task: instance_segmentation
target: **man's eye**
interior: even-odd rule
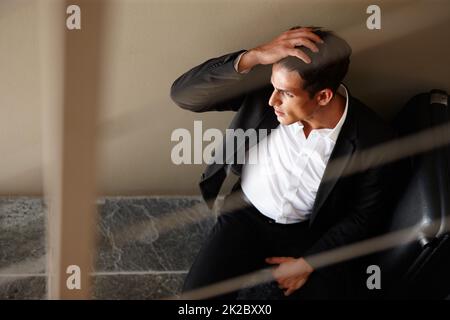
[[[293,97],[293,95],[287,92],[283,92],[286,93],[284,94],[291,98]]]

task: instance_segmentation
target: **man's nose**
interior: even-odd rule
[[[269,100],[269,105],[273,107],[276,105],[279,105],[279,100],[278,95],[276,90],[274,90]]]

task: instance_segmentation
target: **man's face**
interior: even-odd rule
[[[299,74],[295,71],[290,71],[278,64],[274,64],[272,68],[272,75],[271,80],[274,90],[268,104],[272,106],[279,122],[284,125],[288,125],[302,120],[307,121],[312,120],[319,108],[319,107],[314,98],[311,99],[307,91],[303,89],[303,81]]]

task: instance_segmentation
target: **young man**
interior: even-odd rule
[[[258,144],[244,147],[248,156],[258,152],[257,164],[224,164],[221,160],[208,166],[200,183],[201,193],[210,206],[215,199],[226,176],[232,172],[241,177],[234,189],[242,204],[232,209],[227,209],[228,197],[208,240],[202,248],[185,281],[184,292],[273,265],[279,292],[273,292],[272,298],[287,296],[298,298],[320,298],[343,297],[352,293],[346,281],[351,278],[350,269],[344,264],[315,270],[304,257],[329,250],[367,238],[377,231],[388,212],[391,172],[389,166],[378,166],[382,154],[376,158],[357,157],[364,150],[393,138],[391,130],[376,114],[350,95],[348,89],[341,83],[348,70],[351,48],[344,40],[332,33],[315,28],[294,27],[268,43],[247,51],[240,51],[209,60],[187,72],[175,81],[171,90],[171,97],[180,107],[196,112],[237,110],[230,129],[275,129],[266,138],[258,137]],[[296,275],[288,277],[280,276],[285,270],[296,270]],[[234,292],[221,298],[236,298]],[[366,169],[361,171],[362,160]]]

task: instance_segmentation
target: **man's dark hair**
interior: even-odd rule
[[[330,31],[315,27],[312,31],[316,34],[325,42],[316,44],[320,52],[315,53],[305,47],[301,47],[301,50],[305,52],[311,59],[311,63],[307,64],[298,58],[291,56],[285,58],[277,62],[288,70],[293,71],[297,71],[305,83],[303,87],[308,93],[311,98],[319,91],[326,88],[330,89],[335,93],[341,82],[347,73],[350,61],[350,57],[352,50],[347,42]]]

